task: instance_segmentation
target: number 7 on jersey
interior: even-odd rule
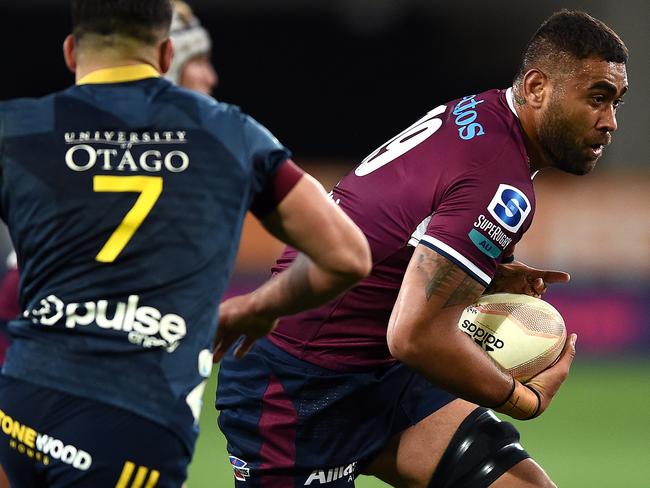
[[[96,175],[93,180],[93,192],[138,192],[140,195],[133,206],[96,256],[95,260],[100,262],[109,263],[114,261],[128,243],[152,209],[160,196],[163,186],[162,176],[118,176]]]

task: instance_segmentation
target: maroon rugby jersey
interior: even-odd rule
[[[416,245],[425,245],[448,258],[485,286],[489,284],[499,263],[511,256],[514,246],[531,224],[535,203],[530,171],[521,128],[512,103],[511,89],[489,91],[450,102],[436,108],[365,158],[357,168],[345,176],[334,188],[331,196],[365,233],[372,251],[373,269],[369,277],[325,306],[282,319],[270,338],[273,343],[294,356],[320,366],[340,371],[364,370],[392,363],[386,340],[387,324],[407,266]],[[287,248],[273,271],[278,272],[286,268],[296,256],[296,250]]]

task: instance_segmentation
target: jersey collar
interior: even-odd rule
[[[505,95],[507,103],[510,109],[517,118],[519,118],[514,105],[514,97],[512,87],[509,87],[506,91]]]
[[[149,64],[139,64],[135,65],[131,65],[99,69],[88,74],[76,82],[77,85],[92,84],[121,83],[135,81],[150,78],[155,78],[160,77],[160,73]]]

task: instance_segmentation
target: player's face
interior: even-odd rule
[[[211,63],[207,54],[190,59],[184,66],[181,74],[180,85],[185,88],[205,94],[210,95],[218,83],[218,76]]]
[[[617,130],[616,111],[627,88],[627,79],[625,65],[594,58],[576,61],[576,67],[556,82],[551,97],[541,118],[538,133],[541,146],[556,168],[573,174],[584,175],[591,171],[602,154],[604,147],[611,142],[611,133]]]

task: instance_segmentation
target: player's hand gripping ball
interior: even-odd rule
[[[564,320],[558,311],[544,300],[521,294],[499,293],[482,296],[477,303],[465,309],[458,323],[459,328],[468,335],[480,346],[505,370],[524,383],[550,366],[557,360],[563,348],[567,335]]]

